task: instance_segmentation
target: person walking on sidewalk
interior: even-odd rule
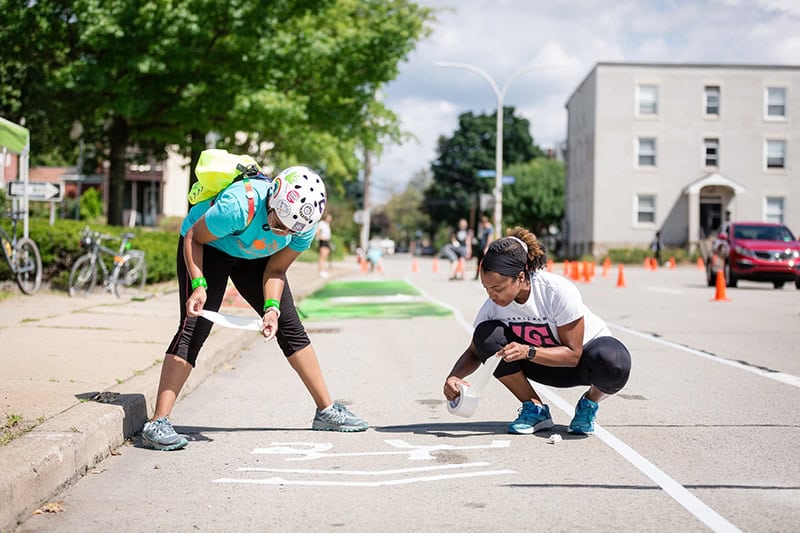
[[[328,269],[328,264],[331,251],[331,243],[332,233],[330,224],[332,219],[331,214],[326,214],[324,218],[319,222],[316,235],[317,235],[319,246],[318,270],[321,277],[325,278],[329,276]]]
[[[202,309],[216,311],[220,308],[229,277],[242,296],[262,318],[262,335],[268,340],[275,337],[283,353],[306,387],[317,407],[311,429],[352,432],[367,430],[368,424],[342,405],[331,400],[316,354],[297,312],[286,276],[287,270],[299,255],[311,246],[326,203],[325,187],[321,177],[305,167],[290,167],[278,174],[273,181],[258,179],[236,181],[211,200],[200,202],[192,208],[182,224],[177,255],[177,267],[180,303],[180,321],[177,332],[169,345],[163,362],[154,416],[142,429],[142,442],[145,447],[161,450],[173,450],[185,447],[188,439],[177,434],[168,417],[197,359],[198,354],[212,327],[211,322],[200,316]]]
[[[480,265],[487,250],[493,239],[494,233],[494,228],[487,215],[482,215],[478,226],[477,239],[477,245],[473,254],[476,260],[476,271],[474,280],[478,280],[480,272]]]
[[[546,271],[546,254],[534,234],[520,227],[516,227],[490,245],[482,263],[480,275],[488,297],[476,316],[472,342],[456,362],[444,384],[444,395],[450,402],[460,395],[458,384],[469,384],[463,380],[491,356],[502,357],[493,375],[522,403],[517,418],[509,425],[508,433],[529,434],[554,426],[548,405],[544,404],[528,380],[555,387],[589,386],[578,402],[568,432],[578,434],[592,435],[599,402],[608,396],[619,392],[627,382],[631,367],[631,357],[627,348],[611,334],[606,324],[586,307],[576,286],[566,278]]]

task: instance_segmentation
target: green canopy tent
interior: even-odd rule
[[[0,147],[3,153],[3,163],[0,167],[0,183],[5,183],[5,178],[4,174],[5,168],[5,154],[10,151],[19,155],[19,178],[24,184],[24,191],[21,209],[24,213],[23,236],[28,237],[29,230],[28,225],[28,192],[29,170],[30,133],[28,129],[0,117]]]

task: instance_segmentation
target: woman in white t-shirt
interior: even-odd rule
[[[631,367],[631,354],[620,341],[612,336],[606,324],[586,307],[576,286],[565,277],[545,271],[546,255],[535,235],[523,228],[517,227],[508,231],[508,236],[492,242],[481,264],[481,281],[489,297],[476,315],[472,342],[455,364],[444,384],[444,395],[449,400],[457,399],[463,378],[476,370],[482,362],[493,356],[502,357],[494,374],[522,404],[517,418],[509,426],[508,433],[529,434],[554,426],[548,406],[544,404],[529,380],[555,387],[589,386],[578,403],[568,431],[577,434],[592,434],[599,401],[620,391],[627,382]]]

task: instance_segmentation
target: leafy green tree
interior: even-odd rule
[[[425,193],[424,205],[435,226],[455,225],[460,218],[475,218],[480,193],[492,191],[495,179],[477,178],[477,170],[495,168],[496,114],[475,115],[470,111],[459,116],[459,127],[450,138],[440,137],[438,147],[438,158],[432,163],[433,181]],[[504,167],[516,163],[525,162],[542,155],[542,150],[533,143],[528,120],[514,115],[514,107],[505,107],[503,121],[503,157]]]
[[[522,226],[532,230],[538,235],[543,236],[547,234],[548,227],[553,224],[559,224],[563,216],[565,207],[565,170],[563,164],[555,159],[538,158],[529,162],[513,165],[508,168],[508,174],[515,176],[515,184],[504,186],[503,199],[503,221],[504,227]]]
[[[425,188],[431,183],[430,174],[424,170],[415,174],[403,192],[392,195],[386,204],[380,210],[385,216],[388,222],[386,234],[397,242],[407,244],[413,239],[417,231],[428,232],[432,223],[429,216],[423,209]]]
[[[300,160],[339,180],[356,174],[355,146],[378,142],[383,135],[397,135],[397,120],[375,97],[381,85],[397,76],[398,66],[425,32],[432,11],[403,0],[229,0],[152,0],[144,3],[121,0],[38,0],[34,2],[0,1],[4,31],[0,35],[1,69],[15,84],[13,89],[0,90],[0,112],[12,120],[25,117],[29,126],[41,136],[69,147],[66,131],[76,119],[84,126],[84,138],[98,158],[109,161],[109,222],[121,223],[125,169],[133,151],[140,158],[162,155],[167,145],[177,145],[195,164],[209,131],[219,133],[221,147],[235,147],[282,167]]]

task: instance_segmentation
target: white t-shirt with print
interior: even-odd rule
[[[530,345],[546,347],[561,345],[557,327],[566,325],[582,317],[584,318],[584,345],[597,337],[612,335],[604,321],[591,312],[585,305],[578,289],[571,281],[560,275],[539,270],[531,274],[531,290],[528,300],[522,304],[513,301],[508,306],[502,307],[487,299],[478,312],[474,322],[475,327],[482,322],[490,320],[499,320],[511,328],[514,333]]]

